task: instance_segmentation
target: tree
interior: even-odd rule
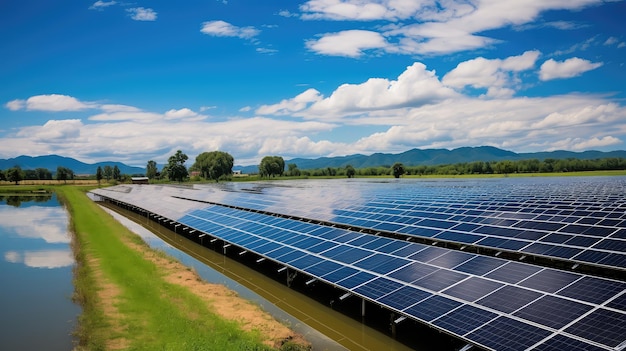
[[[232,170],[234,163],[234,158],[228,153],[220,151],[214,151],[210,152],[204,152],[198,155],[192,168],[199,170],[202,176],[206,179],[212,179],[218,182],[220,177],[232,174]]]
[[[52,178],[52,174],[49,169],[43,168],[36,168],[35,171],[38,180],[51,180]]]
[[[288,164],[288,175],[293,176],[299,176],[301,175],[301,171],[298,169],[296,164],[294,163],[290,163],[292,164]]]
[[[23,173],[20,167],[19,166],[15,166],[15,167],[8,169],[6,174],[7,180],[11,182],[15,182],[15,185],[18,185],[20,181],[24,179]]]
[[[178,150],[175,154],[169,157],[168,162],[168,176],[170,180],[175,180],[181,183],[188,175],[188,171],[184,164],[188,160],[188,156],[181,151],[182,150]]]
[[[261,176],[266,176],[268,177],[276,175],[281,175],[284,173],[285,163],[282,157],[278,156],[265,156],[259,165],[259,172]]]
[[[56,173],[57,180],[61,181],[62,180],[63,180],[65,184],[69,178],[70,180],[74,178],[74,172],[71,170],[65,167],[60,166],[58,167],[57,168],[57,175]]]
[[[156,178],[158,171],[156,162],[152,160],[149,160],[146,167],[146,175],[149,179],[153,179]]]
[[[107,181],[107,182],[112,178],[113,174],[113,169],[111,166],[107,165],[105,165],[104,168],[104,176]]]
[[[99,186],[103,176],[103,171],[101,167],[99,165],[96,172],[96,178]]]
[[[0,181],[2,181],[7,180],[6,175],[4,171],[0,170]]]
[[[121,178],[121,172],[118,166],[116,164],[113,169],[113,179],[116,180],[120,180]]]
[[[346,168],[346,174],[348,178],[353,178],[355,176],[356,172],[353,166],[351,165],[347,165]]]
[[[405,169],[403,164],[398,162],[399,163],[395,163],[392,167],[392,172],[395,178],[398,178],[405,173]]]

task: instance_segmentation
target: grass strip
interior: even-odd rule
[[[146,245],[143,241],[88,199],[83,190],[73,186],[60,186],[54,188],[70,213],[72,230],[75,234],[75,248],[77,264],[75,275],[76,300],[84,307],[77,333],[80,350],[102,350],[115,349],[138,350],[272,350],[264,344],[257,332],[244,332],[237,323],[218,316],[207,307],[206,302],[183,287],[165,281],[163,272],[153,263],[144,259],[141,253],[130,248],[126,243],[131,242],[137,245]]]

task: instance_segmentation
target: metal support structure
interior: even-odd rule
[[[360,301],[362,302],[361,305],[361,317],[365,317],[365,312],[366,300],[364,298]]]

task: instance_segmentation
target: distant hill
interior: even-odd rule
[[[579,159],[626,158],[626,151],[622,150],[609,152],[595,151],[574,152],[568,151],[560,151],[529,153],[517,153],[488,146],[464,147],[451,150],[445,149],[412,149],[398,154],[378,153],[367,155],[358,154],[345,156],[316,158],[316,159],[297,158],[285,161],[286,164],[295,163],[300,170],[311,169],[317,169],[330,167],[335,168],[351,165],[356,168],[390,166],[397,162],[401,162],[406,166],[455,164],[465,162],[537,159],[542,160],[550,158],[557,159],[575,158]],[[56,155],[48,155],[44,156],[23,156],[7,159],[0,159],[0,171],[19,165],[23,170],[41,168],[45,168],[54,173],[59,166],[69,168],[76,174],[95,174],[98,167],[109,166],[113,167],[117,165],[122,174],[145,174],[145,168],[129,166],[119,162],[102,162],[91,164],[84,163],[75,159]],[[244,174],[258,173],[258,165],[249,165],[247,166],[235,166],[233,170],[241,170]]]
[[[537,159],[542,160],[550,158],[557,159],[575,158],[580,159],[594,159],[616,157],[626,158],[626,151],[622,150],[609,152],[595,151],[574,152],[568,151],[559,151],[528,153],[517,153],[488,146],[464,147],[451,150],[445,149],[412,149],[399,154],[377,153],[368,156],[359,154],[335,157],[325,157],[313,159],[299,158],[285,160],[285,164],[296,164],[300,170],[311,169],[317,169],[330,167],[335,168],[351,165],[356,168],[361,168],[385,166],[390,166],[397,162],[401,162],[406,166],[428,165],[428,166],[481,161],[490,161]],[[248,166],[238,166],[234,169],[240,169],[245,173],[258,173],[258,164]]]
[[[19,156],[15,158],[5,159],[0,159],[0,170],[5,170],[14,167],[18,165],[24,170],[43,168],[50,170],[54,174],[59,166],[71,169],[76,175],[87,174],[96,174],[98,166],[103,167],[108,165],[113,168],[117,165],[122,174],[141,174],[145,173],[145,168],[129,166],[119,162],[102,162],[91,164],[84,163],[75,159],[56,155],[48,155],[44,156]]]

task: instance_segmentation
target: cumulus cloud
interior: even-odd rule
[[[77,138],[80,134],[81,129],[83,125],[81,121],[77,119],[73,119],[69,120],[48,120],[43,126],[39,127],[38,126],[25,128],[18,133],[19,136],[28,137],[36,140],[50,143],[57,142],[66,142],[71,139]]]
[[[251,39],[257,36],[260,32],[259,30],[251,26],[247,27],[238,27],[231,24],[227,22],[220,20],[216,20],[214,21],[208,21],[203,23],[200,31],[205,34],[213,36],[224,37],[238,37],[244,39]]]
[[[328,33],[323,35],[318,39],[314,39],[306,41],[306,47],[310,50],[320,54],[335,56],[358,57],[362,55],[364,50],[377,49],[385,49],[388,45],[384,37],[379,33],[371,31],[359,30],[348,30],[336,33]]]
[[[103,161],[113,158],[131,165],[144,166],[150,158],[162,163],[179,148],[192,158],[204,151],[221,150],[231,153],[239,164],[257,164],[266,154],[279,154],[286,158],[332,156],[360,153],[398,152],[413,148],[452,148],[466,146],[489,145],[520,152],[560,149],[579,150],[623,145],[626,137],[626,109],[619,100],[604,96],[584,94],[571,94],[547,97],[514,97],[514,91],[525,77],[524,72],[534,72],[540,52],[529,51],[519,55],[496,59],[478,58],[460,63],[440,79],[435,72],[419,62],[410,65],[394,79],[380,77],[338,86],[326,96],[316,89],[310,88],[293,97],[287,97],[276,103],[262,105],[255,110],[256,116],[251,118],[235,116],[209,118],[187,107],[175,108],[159,112],[142,110],[129,105],[88,103],[66,96],[62,100],[73,103],[57,109],[60,115],[72,105],[87,106],[84,119],[54,119],[42,124],[19,128],[6,135],[0,145],[0,155],[17,156],[15,145],[20,145],[19,154],[60,154],[89,162]],[[463,92],[465,87],[487,89],[488,99],[473,97]],[[27,110],[29,98],[5,103],[8,109]],[[489,88],[500,88],[498,95]],[[248,105],[241,112],[252,111]],[[46,103],[48,110],[56,104]]]
[[[50,94],[48,95],[39,95],[30,97],[26,100],[16,99],[5,104],[5,107],[13,111],[22,109],[31,110],[56,112],[67,111],[78,111],[95,107],[95,104],[86,102],[82,102],[75,98],[68,95]]]
[[[486,31],[510,26],[519,29],[523,25],[531,23],[537,19],[542,12],[550,10],[577,10],[601,2],[601,0],[557,0],[548,2],[540,0],[524,0],[512,2],[485,1],[481,2],[450,1],[348,0],[309,0],[300,6],[301,18],[309,20],[366,21],[388,21],[393,23],[380,33],[390,42],[389,37],[397,37],[397,44],[383,46],[388,51],[406,54],[417,54],[438,55],[486,47],[499,43],[497,39],[478,35]],[[574,24],[562,22],[549,24],[555,28],[565,30],[573,29]],[[322,54],[336,55],[336,51],[316,51]],[[357,57],[358,51],[353,49],[352,54],[343,56]],[[402,24],[406,20],[412,20],[413,24]]]
[[[326,120],[339,120],[345,116],[365,113],[363,112],[408,107],[415,107],[459,96],[453,89],[444,86],[433,71],[427,70],[424,64],[416,62],[399,75],[396,80],[390,80],[383,78],[371,78],[360,84],[344,84],[340,86],[328,97],[323,98],[315,89],[310,89],[294,98],[281,101],[279,104],[262,106],[257,113],[264,114],[282,114],[291,113],[296,116],[312,119],[320,118]]]
[[[586,72],[598,68],[604,64],[600,62],[596,63],[575,57],[562,61],[555,61],[554,59],[550,59],[544,62],[540,67],[539,78],[544,81],[555,79],[576,77]]]
[[[540,51],[528,51],[523,54],[518,56],[512,56],[505,59],[486,59],[481,57],[474,59],[462,62],[455,68],[444,76],[442,81],[445,85],[461,89],[467,86],[475,88],[487,88],[488,90],[486,95],[490,97],[500,97],[511,96],[516,91],[512,88],[517,81],[515,73],[527,70],[533,68],[540,54]]]
[[[152,9],[150,8],[138,7],[137,8],[133,8],[127,9],[127,11],[132,19],[138,21],[155,21],[157,18],[157,13]]]
[[[320,101],[322,98],[320,92],[314,89],[309,89],[304,92],[291,99],[286,99],[277,104],[269,105],[263,105],[256,110],[256,113],[262,115],[286,115],[303,110],[304,109],[314,102]]]

